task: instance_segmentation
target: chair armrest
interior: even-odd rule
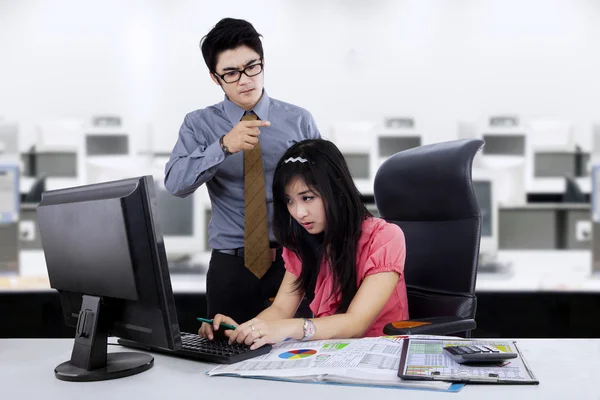
[[[472,319],[465,319],[458,317],[434,317],[432,318],[426,318],[402,321],[392,322],[385,325],[384,330],[384,334],[389,335],[414,335],[418,334],[431,335],[446,335],[458,332],[468,331],[476,328],[476,322]]]

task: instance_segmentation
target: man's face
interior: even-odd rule
[[[214,76],[211,72],[211,76],[215,83],[220,84],[228,98],[235,104],[246,110],[250,110],[261,99],[264,82],[264,74],[262,72],[257,75],[250,77],[243,73],[237,82],[227,83],[221,78],[224,74],[228,74],[232,75],[239,71],[256,64],[263,62],[258,54],[253,50],[247,46],[241,46],[231,50],[227,50],[219,54],[217,58],[216,71],[219,77]],[[251,74],[252,67],[247,71]],[[229,80],[227,76],[225,80]]]

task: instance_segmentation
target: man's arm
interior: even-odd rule
[[[185,197],[192,193],[200,186],[212,178],[225,157],[218,140],[212,143],[208,143],[204,134],[199,129],[198,124],[194,124],[193,118],[189,113],[185,118],[180,130],[178,140],[165,167],[165,177],[164,181],[166,189],[172,194],[179,197]]]
[[[311,113],[307,111],[307,116],[305,119],[305,123],[304,132],[302,132],[306,135],[306,139],[320,139],[321,135],[319,131],[316,123]]]

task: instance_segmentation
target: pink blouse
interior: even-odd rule
[[[409,319],[406,287],[404,278],[405,246],[405,240],[403,232],[397,225],[389,223],[379,218],[367,218],[362,225],[362,233],[357,246],[357,288],[366,277],[376,273],[393,271],[399,273],[399,280],[392,294],[382,310],[365,333],[365,337],[379,336],[383,335],[383,328],[387,323],[402,320]],[[335,314],[341,299],[341,295],[330,295],[333,291],[333,276],[328,264],[322,262],[315,288],[315,296],[309,307],[317,318]],[[298,277],[302,268],[301,260],[292,252],[284,247],[283,256],[286,270]]]

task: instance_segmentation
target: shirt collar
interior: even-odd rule
[[[228,97],[225,94],[224,103],[224,109],[232,125],[236,126],[235,125],[239,122],[246,111],[242,108],[230,101]],[[259,102],[255,105],[253,109],[249,110],[254,112],[260,120],[267,121],[268,119],[268,112],[270,103],[270,99],[267,93],[263,88],[263,93]]]

